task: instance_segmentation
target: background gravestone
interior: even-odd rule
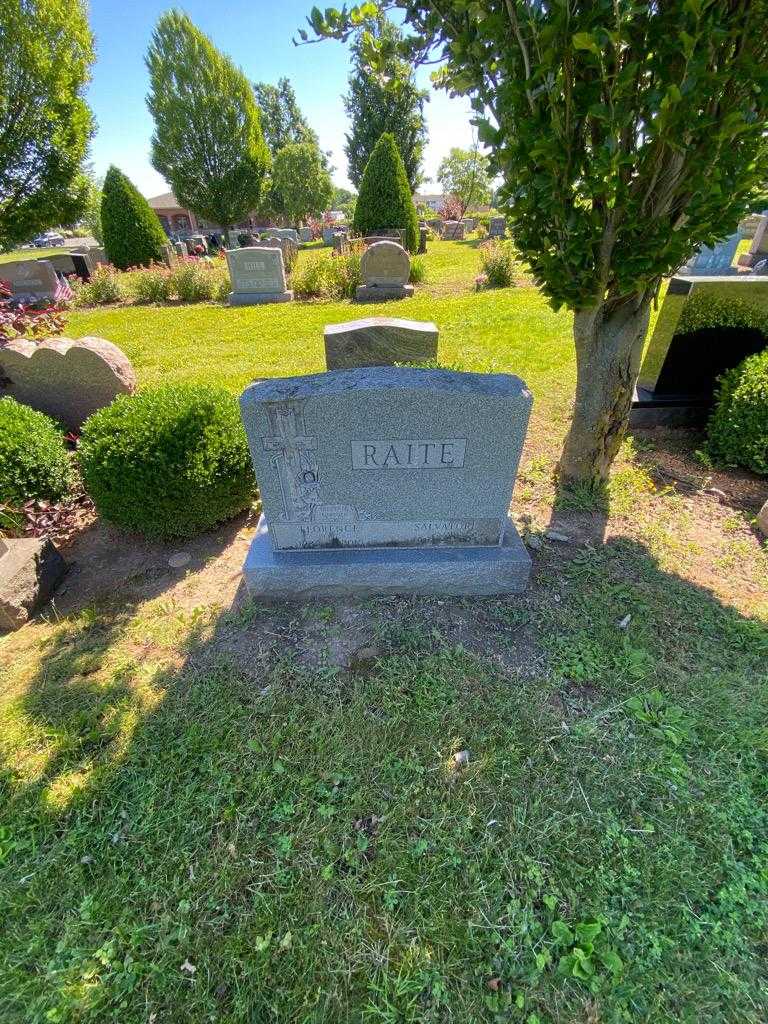
[[[307,227],[302,227],[298,229],[299,241],[302,243],[307,243],[312,241],[312,232],[311,228]]]
[[[324,339],[327,370],[332,370],[371,366],[393,365],[397,363],[422,363],[437,360],[438,329],[435,323],[404,319],[381,317],[371,317],[337,324],[329,324],[324,329]]]
[[[20,338],[0,342],[0,397],[9,396],[60,421],[70,430],[78,431],[85,420],[96,410],[110,404],[118,395],[134,393],[136,386],[136,377],[130,362],[118,347],[101,338],[86,337],[81,339],[55,338],[35,342]]]
[[[757,220],[749,251],[738,258],[738,263],[740,266],[751,267],[762,260],[768,257],[768,215],[761,215]]]
[[[443,233],[443,238],[446,240],[464,240],[465,227],[463,221],[452,221],[448,220],[444,222]]]
[[[298,231],[294,228],[268,228],[260,234],[262,238],[267,237],[281,239],[288,239],[298,245],[300,240]]]
[[[384,240],[374,243],[367,247],[361,258],[361,275],[363,283],[356,289],[355,299],[359,302],[380,301],[390,299],[397,299],[413,296],[414,287],[408,283],[410,272],[410,258],[406,250],[396,242]]]
[[[489,594],[519,591],[526,585],[531,563],[509,516],[509,505],[531,407],[532,397],[520,379],[509,374],[475,374],[393,367],[377,367],[255,382],[242,394],[241,407],[264,510],[245,565],[246,582],[257,596],[269,598],[359,596],[380,593]]]
[[[291,273],[298,257],[299,247],[291,238],[287,237],[275,237],[265,240],[260,243],[260,248],[277,248],[282,252],[284,269],[287,274]]]
[[[497,238],[504,239],[506,236],[506,221],[504,217],[491,217],[489,221],[489,238]]]
[[[701,274],[710,275],[737,274],[737,269],[732,264],[739,243],[742,237],[740,233],[736,232],[723,241],[712,247],[702,246],[691,258],[681,271],[684,276]]]
[[[48,260],[38,260],[18,261],[4,264],[0,268],[0,279],[9,282],[13,296],[21,299],[26,298],[30,300],[53,299],[59,286],[59,279],[53,266]]]
[[[752,301],[764,308],[768,303],[768,279],[744,273],[731,276],[679,276],[671,279],[643,358],[630,415],[630,425],[634,427],[665,426],[697,426],[705,422],[712,407],[717,378],[747,356],[766,348],[766,339],[759,330],[721,327],[699,329],[689,333],[681,333],[679,326],[685,305],[695,296],[730,299],[737,297],[748,303]]]
[[[225,251],[226,255],[232,288],[229,298],[230,305],[248,305],[291,301],[294,293],[287,289],[282,252],[279,246],[273,247],[257,246]]]

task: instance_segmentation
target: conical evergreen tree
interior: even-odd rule
[[[401,228],[405,230],[405,247],[412,253],[417,252],[419,237],[418,220],[403,161],[392,133],[383,133],[376,144],[364,172],[356,205],[353,226],[363,237],[386,229]]]
[[[128,178],[117,167],[111,166],[105,177],[102,195],[101,214],[103,239],[108,259],[116,268],[124,270],[131,266],[145,265],[161,259],[163,246],[168,240],[156,214]]]

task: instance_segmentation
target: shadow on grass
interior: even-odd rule
[[[540,678],[514,685],[487,662],[446,648],[451,635],[380,657],[373,672],[359,676],[301,668],[294,656],[302,641],[294,608],[254,606],[239,596],[204,635],[194,623],[179,645],[187,659],[153,666],[125,640],[134,608],[62,623],[15,709],[33,737],[27,757],[54,748],[26,782],[11,755],[4,768],[0,876],[6,904],[2,953],[5,1020],[164,1022],[217,1019],[233,1023],[407,1019],[415,997],[426,1020],[445,1011],[477,1021],[498,1019],[488,1000],[487,974],[517,978],[492,941],[494,927],[516,941],[511,914],[541,915],[543,894],[554,892],[584,915],[602,912],[611,924],[625,914],[633,933],[622,990],[601,989],[596,1002],[606,1017],[638,1004],[660,1019],[684,1003],[691,1012],[757,1022],[759,934],[742,900],[728,906],[729,971],[720,970],[723,954],[707,927],[682,937],[686,899],[697,907],[697,922],[723,884],[722,847],[737,839],[709,833],[718,794],[709,778],[698,781],[708,798],[680,809],[665,787],[648,787],[644,752],[634,747],[641,723],[612,735],[609,726],[636,691],[656,685],[704,729],[718,725],[701,752],[702,764],[751,773],[752,748],[764,723],[757,677],[768,656],[768,630],[681,578],[662,571],[642,544],[622,540],[545,572],[564,587],[566,606],[544,606],[533,625],[545,638],[553,662]],[[593,733],[582,731],[573,754],[546,698],[554,684],[580,673],[600,696]],[[514,984],[532,992],[532,1010],[562,1021],[595,1000],[553,971]],[[632,865],[631,887],[617,875],[618,852],[604,837],[627,820],[637,825],[645,844]],[[486,752],[463,787],[444,765],[463,743]],[[239,634],[278,638],[269,650],[255,645],[252,664],[227,653]],[[495,637],[499,618],[478,614],[513,599],[457,605],[457,615],[477,614]],[[616,634],[615,617],[627,606],[635,611],[637,634]],[[659,958],[645,949],[651,943],[686,952]],[[754,823],[734,804],[734,833]],[[682,828],[687,841],[676,850],[667,831]],[[710,863],[702,849],[715,839],[718,853]],[[662,843],[641,831],[652,820]],[[491,819],[500,830],[497,842],[483,824]]]

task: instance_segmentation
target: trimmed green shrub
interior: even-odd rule
[[[71,457],[65,445],[63,433],[52,418],[10,398],[2,398],[0,402],[0,503],[18,506],[31,499],[58,500],[66,494],[73,482]]]
[[[170,270],[165,266],[156,265],[130,272],[128,285],[138,303],[156,303],[167,302],[171,297]]]
[[[354,230],[363,236],[373,235],[386,229],[399,228],[405,230],[405,247],[414,254],[418,251],[419,235],[418,219],[402,158],[391,133],[383,133],[375,146],[364,171],[356,204],[353,223]]]
[[[717,459],[731,465],[740,465],[762,475],[768,475],[768,349],[762,352],[748,357],[720,378],[715,407],[708,426],[710,453]]]
[[[109,406],[94,413],[84,424],[78,451],[84,483],[101,515],[120,526],[156,539],[189,538],[235,516],[251,504],[256,487],[246,439],[236,399],[223,388],[203,385],[167,385],[119,397]]]
[[[718,294],[695,291],[684,305],[675,333],[681,335],[695,332],[701,330],[723,328],[737,328],[760,331],[765,337],[768,345],[768,310],[740,299]]]
[[[104,244],[110,262],[119,269],[124,270],[134,266],[145,266],[161,260],[163,247],[167,239],[156,213],[124,174],[112,165],[105,176],[102,196],[101,215]]]

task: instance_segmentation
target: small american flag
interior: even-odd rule
[[[65,277],[60,277],[59,282],[54,293],[54,302],[70,301],[74,296],[74,293],[69,283]]]

